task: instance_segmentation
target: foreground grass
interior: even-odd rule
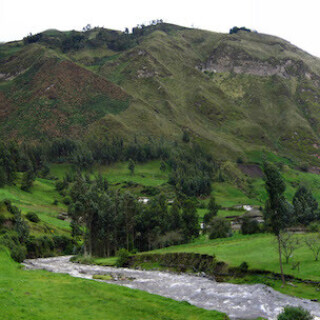
[[[278,257],[274,236],[270,234],[258,234],[249,236],[245,236],[240,234],[236,234],[232,237],[223,239],[209,240],[204,237],[191,243],[152,251],[157,253],[178,252],[192,252],[204,254],[215,255],[220,261],[224,261],[231,266],[238,266],[244,261],[248,263],[250,269],[257,269],[275,272],[280,272],[279,268]],[[302,245],[299,249],[295,251],[293,256],[288,264],[284,263],[284,273],[290,275],[300,278],[320,281],[320,261],[315,261],[311,252],[302,241]],[[300,271],[292,268],[292,262],[300,262]],[[309,235],[300,235],[301,239]]]
[[[41,319],[57,319],[70,320],[77,319],[81,320],[106,319],[111,320],[116,319],[123,320],[142,319],[181,320],[185,319],[196,320],[219,320],[228,319],[224,314],[214,311],[209,311],[192,306],[185,302],[178,302],[141,291],[99,282],[74,278],[68,275],[56,274],[40,270],[28,271],[21,269],[20,265],[12,261],[7,251],[0,248],[0,295],[1,319],[6,320],[30,319],[34,320]]]

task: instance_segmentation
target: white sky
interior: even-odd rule
[[[232,26],[245,26],[260,32],[278,36],[287,40],[314,55],[320,57],[320,0],[193,0],[109,0],[54,0],[48,1],[42,0],[0,0],[0,41],[2,42],[21,39],[30,32],[34,34],[52,28],[63,30],[81,30],[83,26],[89,23],[93,26],[103,26],[107,28],[122,30],[126,27],[131,28],[137,24],[146,23],[153,19],[163,19],[164,21],[189,27],[193,25],[198,28],[220,32],[228,32]]]

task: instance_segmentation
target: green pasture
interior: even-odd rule
[[[87,320],[99,319],[118,320],[144,320],[148,319],[161,320],[223,320],[228,318],[223,314],[215,311],[209,311],[192,306],[185,302],[179,302],[141,291],[95,281],[76,278],[62,274],[57,274],[39,270],[29,271],[24,270],[18,263],[13,262],[6,249],[0,249],[0,295],[1,319],[6,320],[35,320],[50,319],[55,320],[59,319],[68,320],[80,319]]]
[[[29,212],[35,212],[42,221],[37,224],[29,222],[31,228],[31,233],[37,234],[42,233],[58,233],[56,234],[68,233],[70,230],[69,222],[57,219],[60,212],[67,212],[67,207],[62,202],[62,196],[55,190],[54,181],[50,180],[37,178],[29,192],[21,190],[19,182],[15,185],[10,185],[0,189],[0,201],[7,199],[11,201],[13,205],[17,206],[21,210],[23,214],[27,214]],[[53,204],[54,200],[58,200],[58,205]]]
[[[274,235],[268,234],[244,235],[236,233],[232,237],[223,239],[209,240],[203,237],[191,243],[182,245],[175,246],[153,251],[157,253],[178,252],[193,252],[203,254],[215,255],[219,261],[223,261],[232,266],[238,266],[243,262],[247,262],[250,269],[258,269],[280,273],[278,257],[277,246]],[[320,281],[320,261],[315,261],[311,252],[304,243],[304,239],[313,234],[303,234],[298,236],[301,238],[301,247],[295,251],[291,259],[288,264],[284,263],[284,273],[290,275],[300,278]],[[300,261],[300,271],[292,268],[294,264]]]

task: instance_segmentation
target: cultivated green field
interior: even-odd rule
[[[31,320],[56,319],[71,320],[77,319],[90,320],[97,319],[106,320],[140,320],[152,319],[167,320],[223,320],[228,318],[223,314],[215,311],[209,311],[192,306],[184,302],[178,302],[141,291],[99,282],[74,278],[68,275],[56,274],[44,271],[25,271],[19,264],[12,261],[6,249],[0,248],[0,298],[1,320]]]

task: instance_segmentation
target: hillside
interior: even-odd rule
[[[235,34],[222,34],[161,23],[134,30],[130,34],[99,28],[95,28],[85,32],[62,32],[50,30],[20,41],[5,44],[0,47],[0,133],[3,138],[14,138],[20,140],[38,140],[57,137],[88,138],[92,136],[119,136],[131,141],[135,136],[142,140],[151,137],[163,137],[169,140],[180,140],[183,131],[188,131],[192,139],[206,146],[220,159],[236,159],[240,157],[247,161],[254,161],[253,155],[263,148],[297,162],[304,161],[317,165],[320,154],[319,100],[320,94],[320,59],[312,56],[282,39],[258,33],[241,31]]]

